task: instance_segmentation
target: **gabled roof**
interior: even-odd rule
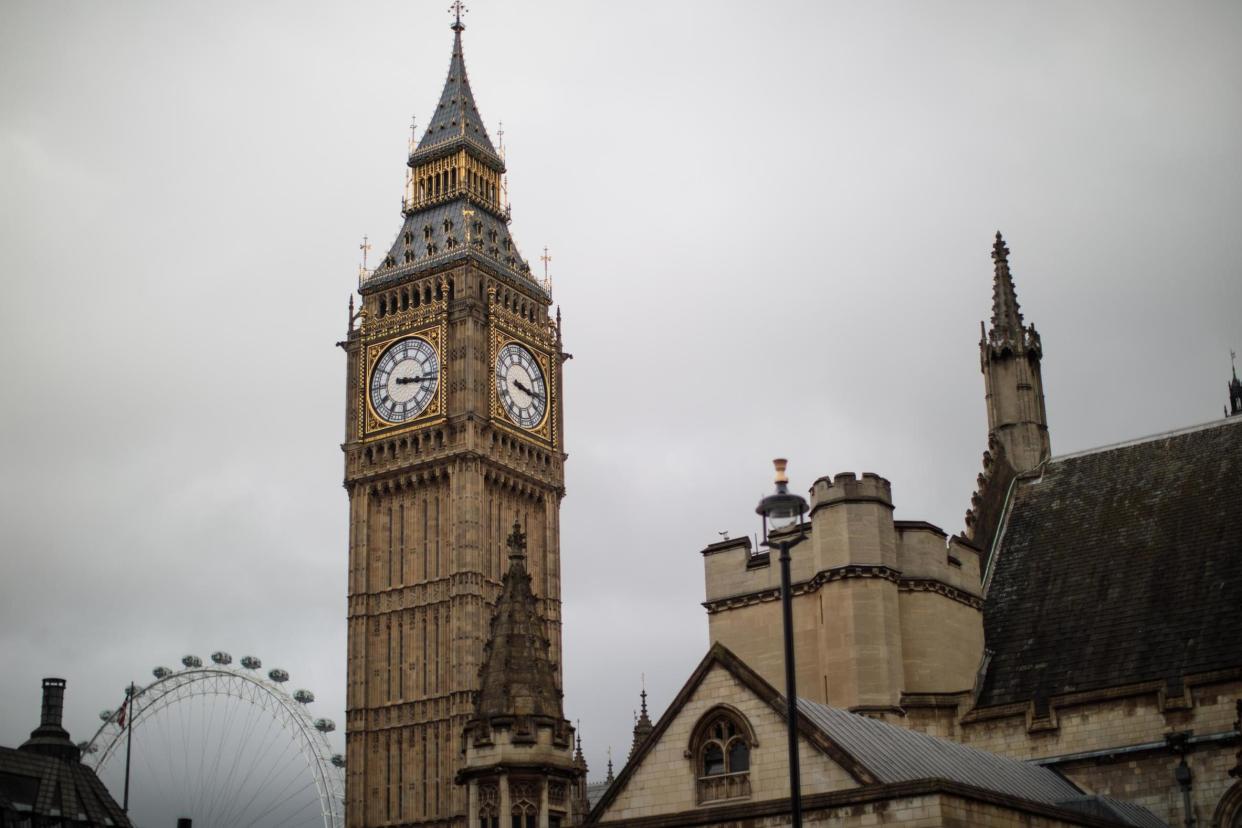
[[[1166,682],[1179,693],[1183,676],[1242,668],[1242,435],[1242,418],[1231,418],[1184,430],[1049,460],[1038,475],[1020,479],[1015,486],[991,563],[984,613],[986,647],[993,653],[980,693],[979,707],[1035,701],[1038,707],[1057,695],[1151,682]]]
[[[1158,826],[1163,824],[1141,808],[1132,813],[1080,804],[1084,801],[1096,802],[1066,779],[1048,769],[892,725],[882,721],[800,698],[798,723],[801,735],[831,758],[859,783],[860,788],[934,780],[1009,798],[1087,813],[1097,817],[1107,812],[1106,821],[1121,825]],[[768,703],[781,718],[785,718],[785,702],[781,694],[722,644],[714,644],[614,782],[592,809],[588,822],[597,822],[626,785],[713,667],[722,667],[759,698]],[[804,788],[804,794],[819,793]]]

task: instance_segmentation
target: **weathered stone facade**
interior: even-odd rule
[[[921,826],[1108,826],[1160,824],[1149,814],[1125,804],[1084,795],[1059,776],[1046,770],[914,733],[863,716],[801,702],[798,749],[803,791],[803,824],[830,826],[916,825]],[[589,823],[630,828],[671,828],[675,826],[777,826],[790,824],[789,771],[784,701],[773,687],[719,643],[709,653],[589,816]],[[719,773],[706,766],[703,725],[722,717],[738,724],[735,738],[747,745],[746,762]]]
[[[458,23],[444,94],[422,141],[411,147],[402,230],[378,268],[360,277],[361,310],[352,316],[346,341],[345,486],[349,496],[349,563],[346,811],[348,826],[463,824],[467,810],[466,792],[453,781],[462,764],[461,734],[470,717],[491,613],[507,568],[504,540],[516,516],[528,536],[527,566],[547,634],[556,684],[561,680],[559,505],[564,493],[559,320],[549,318],[550,293],[532,277],[508,233],[508,207],[497,185],[505,165],[484,130],[467,80]],[[387,387],[375,378],[386,353],[407,341],[436,355],[423,375],[402,376],[391,382],[436,384],[422,408],[384,416],[373,398]],[[541,384],[530,383],[530,408],[516,418],[496,381],[501,350],[509,346],[522,348]]]
[[[798,689],[803,697],[862,712],[913,729],[1056,769],[1086,790],[1143,805],[1172,825],[1188,818],[1175,771],[1185,755],[1191,814],[1197,825],[1231,825],[1242,805],[1242,786],[1227,772],[1240,764],[1237,702],[1242,694],[1242,422],[1232,419],[1063,458],[1051,458],[1040,367],[1042,344],[1033,326],[1023,325],[1004,243],[997,234],[992,324],[979,341],[989,427],[989,446],[963,535],[950,537],[930,524],[892,520],[891,485],[875,474],[822,477],[811,488],[810,539],[795,551],[792,576]],[[782,637],[776,573],[765,553],[739,538],[703,549],[710,637],[733,650],[770,682],[782,683]]]

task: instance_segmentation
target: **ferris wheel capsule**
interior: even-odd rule
[[[325,718],[319,718],[313,722],[315,729],[323,733],[328,733],[335,730],[335,724],[333,720]]]
[[[187,669],[194,668],[202,668],[202,662],[199,657],[192,655],[186,655],[181,660],[183,664]]]
[[[261,668],[262,664],[261,660],[259,658],[252,656],[243,656],[240,661],[242,667],[253,670]]]
[[[156,679],[163,679],[173,674],[173,672],[169,667],[158,666],[152,672]]]
[[[311,691],[304,689],[298,689],[293,694],[293,698],[297,701],[303,704],[308,704],[313,702],[315,698],[313,693]]]
[[[99,715],[100,721],[107,722],[111,720],[115,712],[109,709],[104,710],[100,711]]]
[[[330,761],[333,766],[339,768],[345,768],[345,757],[341,754],[337,753],[332,755]]]
[[[268,673],[268,677],[273,681],[278,683],[282,683],[289,680],[289,674],[284,669],[273,669]]]
[[[228,653],[223,651],[216,651],[211,654],[211,660],[216,664],[224,666],[231,664],[232,660],[232,656]]]

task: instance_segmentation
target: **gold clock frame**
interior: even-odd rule
[[[448,382],[449,372],[444,355],[447,338],[447,327],[444,320],[432,324],[411,328],[383,338],[376,338],[365,342],[361,380],[359,384],[359,439],[365,441],[399,434],[444,422],[446,418],[445,392]],[[386,420],[376,412],[370,398],[371,377],[378,359],[394,344],[412,338],[421,338],[429,344],[435,353],[439,366],[439,374],[436,391],[424,410],[411,420],[395,424]]]
[[[559,403],[559,375],[553,371],[553,352],[555,348],[555,339],[528,320],[510,311],[495,301],[495,293],[493,288],[489,293],[488,363],[489,367],[489,409],[494,425],[504,431],[519,438],[532,439],[554,448],[559,437],[557,430]],[[549,397],[543,418],[537,426],[526,430],[511,420],[500,401],[495,382],[496,360],[501,349],[512,342],[530,352],[543,372]]]

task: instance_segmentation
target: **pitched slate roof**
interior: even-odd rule
[[[408,214],[380,266],[363,281],[362,288],[369,291],[402,281],[414,274],[438,269],[453,261],[469,256],[515,279],[525,286],[543,292],[532,275],[530,265],[521,255],[505,221],[486,211],[470,204],[466,198],[459,198]]]
[[[986,647],[993,652],[980,693],[980,707],[1034,701],[1039,705],[1056,695],[1156,681],[1169,681],[1176,690],[1183,676],[1242,667],[1242,443],[1242,418],[1232,418],[1124,444],[1052,459],[1038,476],[1017,482],[989,571],[984,616]]]
[[[1087,794],[1050,769],[909,730],[858,714],[799,698],[799,733],[839,765],[865,790],[904,783],[933,781],[1038,804],[1075,811],[1113,824],[1160,828],[1165,824],[1143,809],[1127,804],[1118,807]],[[712,668],[718,664],[783,718],[787,715],[784,698],[764,679],[719,642],[714,644],[644,741],[638,747],[612,785],[607,787],[598,801],[593,802],[588,824],[599,823],[616,796],[625,789],[646,755],[653,749]],[[804,796],[820,792],[805,789],[809,780],[804,777]]]
[[[87,765],[25,750],[0,747],[0,815],[9,814],[25,816],[59,817],[67,821],[76,820],[73,824],[100,826],[129,826],[130,822],[94,772]]]
[[[446,145],[457,139],[464,140],[487,152],[499,163],[499,157],[487,133],[473,96],[466,70],[462,48],[461,30],[465,27],[460,24],[454,27],[454,41],[450,64],[439,103],[415,152],[416,156],[426,151]]]
[[[1054,804],[1082,796],[1082,792],[1064,778],[1048,769],[907,729],[861,715],[800,698],[798,702],[799,711],[835,743],[866,767],[882,783],[906,782],[924,779],[944,779],[1034,802]]]

